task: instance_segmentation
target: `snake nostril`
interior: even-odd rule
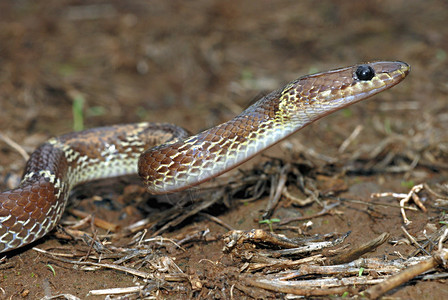
[[[367,65],[359,65],[355,73],[356,77],[360,80],[365,81],[371,80],[375,75],[375,71],[374,70],[371,66]]]

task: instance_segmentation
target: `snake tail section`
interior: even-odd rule
[[[405,78],[411,69],[408,64],[401,62],[374,62],[366,64],[348,67],[302,77],[271,93],[258,101],[233,119],[222,124],[180,141],[173,142],[150,149],[143,153],[139,161],[139,173],[148,187],[149,192],[156,194],[179,191],[196,185],[221,174],[241,164],[263,150],[277,143],[307,125],[333,112],[383,91],[397,84]]]

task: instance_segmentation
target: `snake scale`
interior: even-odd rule
[[[139,173],[151,193],[158,194],[179,191],[198,184],[230,170],[312,122],[340,109],[374,95],[395,85],[404,79],[411,68],[404,62],[372,62],[301,77],[262,98],[233,119],[190,137],[186,130],[172,124],[142,123],[95,128],[50,139],[33,152],[27,164],[20,185],[15,189],[0,193],[0,253],[16,249],[39,239],[53,229],[63,214],[71,189],[78,184],[97,179]]]

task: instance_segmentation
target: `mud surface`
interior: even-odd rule
[[[381,200],[395,206],[375,206],[370,194],[384,192],[407,193],[414,184],[426,183],[435,189],[448,181],[448,7],[446,1],[245,1],[123,1],[21,1],[0,2],[0,133],[11,138],[29,153],[48,138],[78,129],[116,124],[146,121],[175,123],[194,133],[232,118],[259,97],[302,75],[374,60],[403,60],[411,65],[411,73],[403,83],[371,99],[329,116],[311,125],[241,167],[248,172],[274,158],[304,167],[300,169],[314,178],[321,194],[364,202],[343,201],[332,213],[306,221],[292,223],[296,230],[277,231],[291,237],[300,232],[307,235],[351,232],[344,244],[356,245],[370,240],[384,232],[390,233],[392,242],[404,238],[403,223],[397,200],[390,197]],[[191,279],[170,285],[171,289],[152,289],[152,295],[170,298],[214,298],[223,299],[252,297],[282,298],[284,294],[251,287],[247,290],[234,289],[242,263],[223,251],[221,235],[229,231],[204,215],[195,215],[161,235],[179,241],[194,233],[210,230],[209,239],[193,239],[179,248],[153,246],[157,254],[175,259],[177,265]],[[133,286],[144,283],[138,278],[122,271],[102,268],[87,270],[57,260],[27,247],[10,254],[0,268],[0,299],[38,299],[49,295],[71,294],[83,299],[91,290]],[[173,206],[173,198],[154,198],[141,192],[138,180],[128,178],[102,182],[77,189],[70,206],[123,227]],[[259,222],[270,196],[265,193],[259,201],[247,202],[234,199],[216,205],[206,211],[236,229],[270,228]],[[447,279],[429,280],[414,280],[387,294],[401,299],[448,298]],[[413,222],[405,228],[414,236],[440,228],[439,220],[447,206],[436,206],[436,198],[427,193],[422,196],[428,211],[408,211],[408,218]],[[0,189],[5,190],[14,187],[19,182],[26,160],[8,144],[0,140]],[[69,236],[59,229],[31,246],[43,249],[75,253],[77,249],[89,249],[89,243]],[[272,217],[280,220],[298,215],[314,215],[323,208],[317,203],[298,208],[282,198]],[[397,258],[410,256],[416,249],[414,245],[387,243],[363,257]],[[340,146],[358,126],[362,126],[362,132],[341,152]],[[182,195],[192,202],[201,189]],[[81,113],[74,117],[73,108],[83,100]],[[65,213],[64,222],[76,220],[72,213]],[[191,286],[195,277],[201,282],[202,288]],[[104,299],[105,296],[89,296],[88,299]],[[217,178],[214,183],[227,182],[225,178]],[[91,233],[91,225],[80,229]],[[106,233],[101,229],[93,229],[100,234]]]

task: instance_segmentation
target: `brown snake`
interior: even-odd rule
[[[15,189],[0,193],[0,253],[24,246],[42,237],[53,229],[62,216],[70,191],[75,185],[97,179],[139,173],[151,193],[158,194],[179,191],[215,177],[233,168],[312,122],[342,108],[367,98],[391,87],[403,80],[409,72],[409,66],[402,62],[374,62],[301,77],[264,97],[233,119],[191,137],[185,130],[170,124],[143,123],[97,128],[64,135],[49,140],[33,152],[26,166],[21,184]]]

